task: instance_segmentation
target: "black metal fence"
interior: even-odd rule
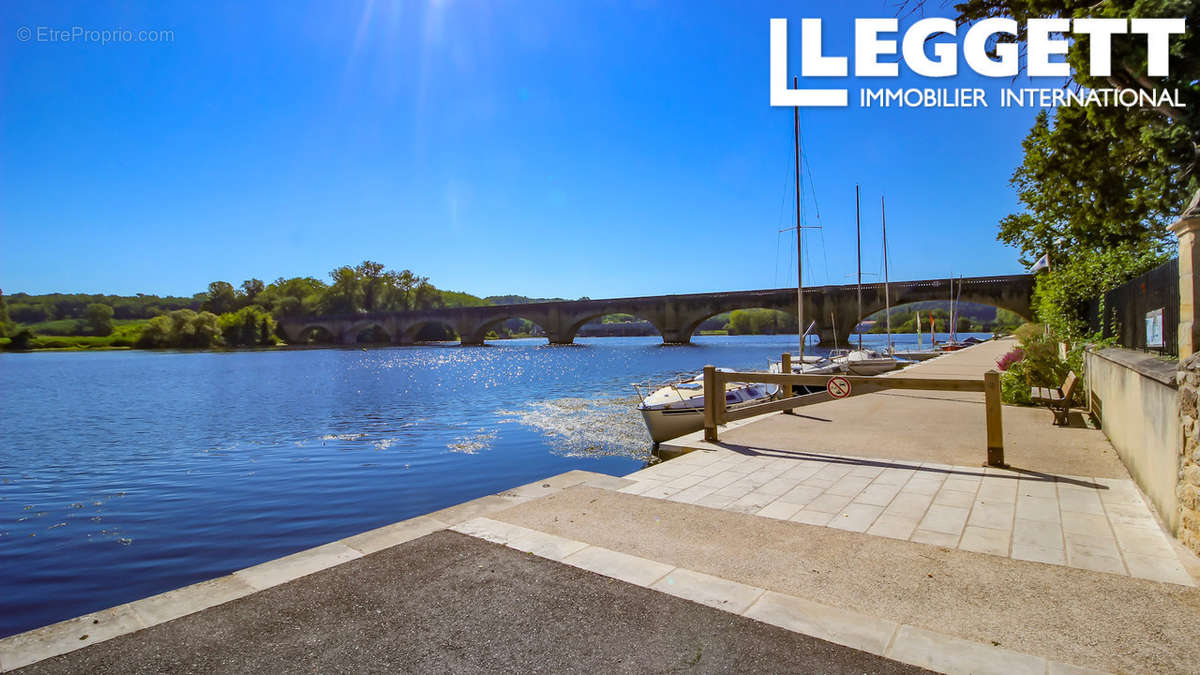
[[[1091,331],[1102,330],[1105,337],[1116,337],[1123,347],[1178,356],[1179,290],[1178,259],[1174,259],[1092,300],[1088,314]]]

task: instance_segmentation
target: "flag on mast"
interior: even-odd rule
[[[1044,269],[1048,270],[1050,266],[1049,258],[1047,253],[1040,258],[1029,271],[1030,274],[1035,274]]]

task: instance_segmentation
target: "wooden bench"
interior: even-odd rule
[[[1071,371],[1067,375],[1061,387],[1056,389],[1045,387],[1031,387],[1031,399],[1034,403],[1045,405],[1054,413],[1054,424],[1059,425],[1067,425],[1071,401],[1078,379],[1075,373]]]

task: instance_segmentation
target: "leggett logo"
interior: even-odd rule
[[[1025,71],[1031,76],[1071,77],[1070,64],[1051,57],[1068,53],[1068,34],[1085,34],[1090,38],[1089,73],[1096,78],[1111,75],[1111,48],[1114,35],[1145,35],[1148,77],[1169,76],[1169,43],[1172,36],[1187,31],[1184,18],[1104,19],[1030,19],[1026,25]],[[899,34],[899,20],[894,18],[855,19],[854,36],[854,74],[859,77],[898,77],[901,62],[915,74],[935,79],[958,75],[958,43],[951,40],[931,43],[932,56],[925,51],[928,39],[941,33],[957,38],[959,26],[950,18],[926,18],[913,23],[898,40],[884,37],[884,33]],[[973,24],[962,37],[962,53],[968,68],[983,77],[1012,78],[1020,72],[1021,54],[1017,43],[997,40],[992,57],[987,49],[994,36],[1018,36],[1018,22],[1009,18],[989,18]],[[788,19],[770,19],[770,105],[781,107],[848,107],[849,89],[793,89],[788,87]],[[1180,106],[1170,91],[1094,90],[1087,92],[1067,92],[1060,89],[1001,89],[1000,106],[1080,104],[1132,106],[1147,103]],[[986,94],[982,89],[862,89],[859,97],[861,106],[951,107],[988,106]],[[801,18],[800,54],[801,78],[849,76],[849,57],[824,54],[822,43],[822,19]],[[898,61],[881,62],[879,57],[900,53]]]

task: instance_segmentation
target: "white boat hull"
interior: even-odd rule
[[[658,443],[702,429],[704,416],[704,398],[700,390],[694,387],[687,390],[678,389],[682,385],[671,385],[660,389],[644,399],[639,408],[653,443]],[[727,410],[734,410],[775,399],[779,394],[780,388],[776,385],[761,385],[734,383],[727,386],[725,393]],[[687,384],[694,384],[700,380],[696,378]],[[669,400],[674,396],[677,400]]]
[[[901,366],[893,359],[887,359],[874,359],[852,360],[845,362],[846,367],[850,373],[862,376],[871,376],[880,374],[894,370]]]
[[[703,429],[703,409],[642,409],[641,412],[647,428],[654,443],[659,443]]]

